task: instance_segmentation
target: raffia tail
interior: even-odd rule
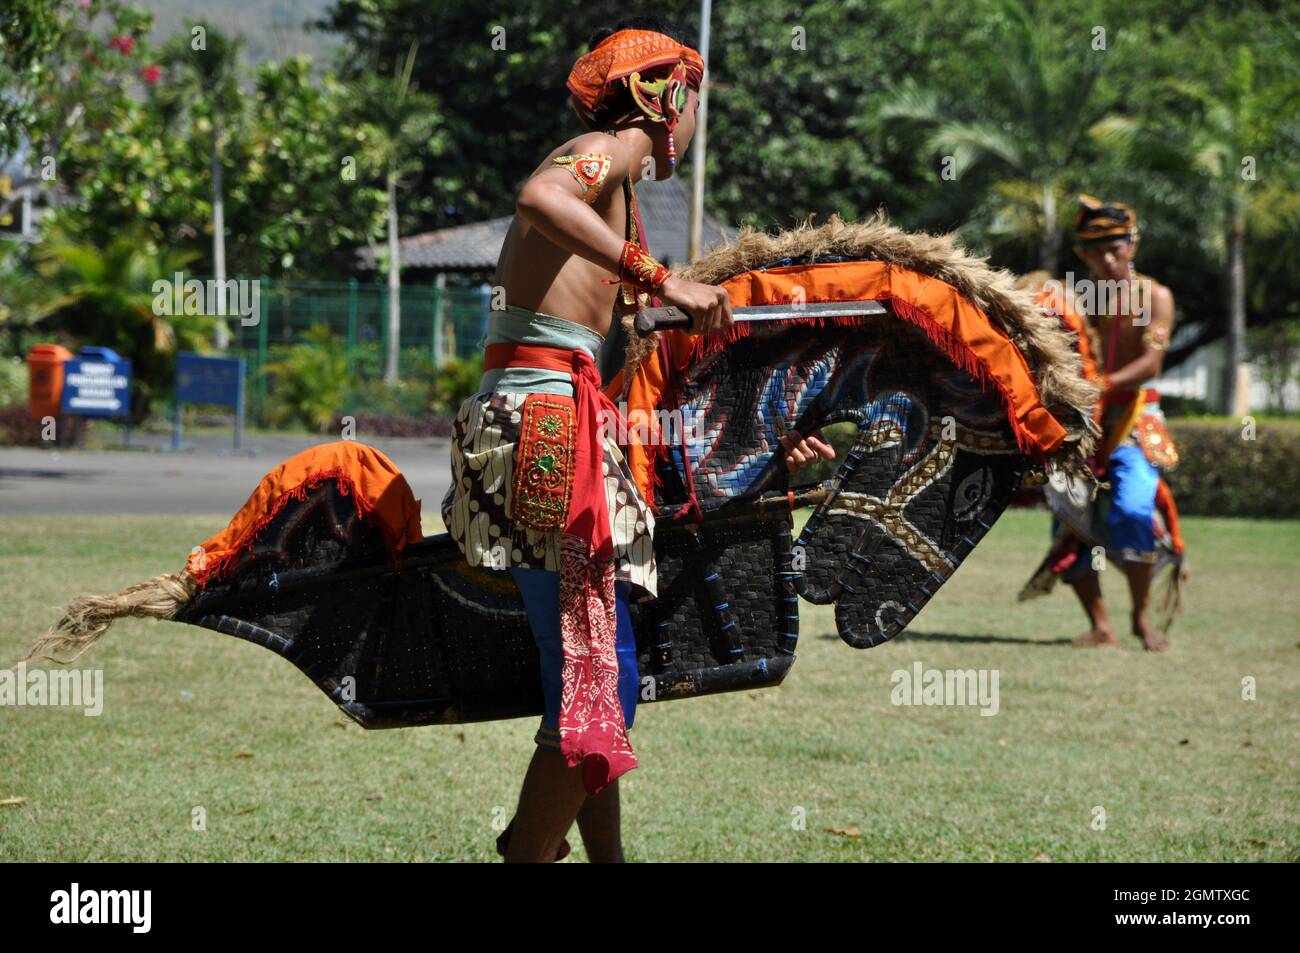
[[[71,602],[60,620],[37,641],[22,661],[41,659],[63,664],[72,662],[93,645],[109,628],[115,620],[125,617],[172,619],[198,590],[198,586],[187,571],[181,570],[134,584],[113,595],[82,595]],[[75,650],[74,655],[66,659],[56,656]]]
[[[1189,575],[1189,570],[1184,556],[1180,554],[1176,562],[1172,564],[1165,581],[1161,598],[1161,630],[1167,634],[1174,622],[1181,613],[1184,600],[1184,591]]]

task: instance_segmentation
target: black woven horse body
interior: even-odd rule
[[[799,600],[832,605],[840,638],[855,648],[877,645],[901,632],[971,552],[1008,504],[1030,466],[1080,466],[1090,448],[1093,387],[1083,379],[1070,337],[1026,295],[1017,298],[1010,276],[964,254],[950,239],[907,235],[879,219],[858,223],[829,223],[770,236],[751,231],[679,272],[685,278],[721,285],[749,306],[785,304],[809,286],[822,302],[880,302],[884,313],[748,324],[722,339],[651,338],[647,348],[631,348],[623,383],[657,381],[637,398],[689,426],[689,439],[637,459],[654,489],[658,598],[632,604],[644,700],[649,702],[778,685],[792,668],[799,632]],[[417,503],[405,481],[378,451],[346,444],[316,448],[334,464],[365,456],[383,481],[400,484],[401,519],[397,545],[391,521],[371,519],[373,501],[334,479],[305,480],[268,503],[261,485],[231,524],[239,544],[220,548],[220,569],[187,567],[107,597],[80,597],[34,651],[84,650],[123,614],[173,619],[250,640],[287,658],[358,723],[370,728],[481,721],[542,713],[538,654],[517,589],[508,573],[469,567],[449,536],[420,537]],[[839,424],[854,431],[853,445],[821,483],[791,486],[777,449],[783,434]],[[267,476],[264,486],[293,471],[294,458]],[[796,537],[794,512],[808,512]]]
[[[691,369],[675,410],[698,423],[695,439],[661,459],[655,544],[660,595],[632,607],[645,700],[654,701],[779,684],[793,665],[798,634],[798,599],[833,605],[840,636],[857,648],[896,636],[959,565],[1011,500],[1027,463],[1011,435],[1001,403],[955,366],[913,326],[886,315],[857,325],[814,327],[793,322],[773,323],[717,352]],[[227,579],[196,594],[175,619],[247,639],[282,654],[305,673],[351,717],[370,728],[511,718],[543,712],[537,654],[519,595],[507,573],[469,567],[445,533],[404,550],[400,570],[392,565],[379,532],[361,523],[350,501],[328,482],[281,510]],[[858,438],[829,481],[791,489],[775,451],[778,436],[794,427],[804,433],[838,421],[856,425]],[[794,507],[813,507],[798,539],[792,537]],[[696,490],[697,512],[688,505],[687,481]]]

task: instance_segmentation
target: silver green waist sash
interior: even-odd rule
[[[567,350],[583,350],[595,361],[604,341],[604,336],[588,327],[563,318],[507,304],[505,310],[493,311],[489,316],[484,346],[499,343],[513,343],[563,348]],[[479,392],[518,393],[540,393],[573,396],[573,389],[570,375],[564,372],[538,368],[510,367],[490,370],[484,373],[479,384]]]

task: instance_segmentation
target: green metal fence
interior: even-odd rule
[[[381,376],[388,343],[388,286],[348,282],[273,281],[264,277],[260,282],[260,319],[246,326],[239,318],[226,319],[232,335],[228,354],[245,357],[250,414],[259,415],[265,404],[267,381],[261,372],[273,347],[300,343],[311,328],[322,324],[345,343],[351,371],[362,377]],[[481,354],[488,312],[488,298],[485,290],[408,284],[400,289],[399,377],[414,370],[417,361],[442,366],[449,358],[464,359]]]

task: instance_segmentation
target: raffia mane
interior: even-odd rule
[[[675,273],[681,278],[713,285],[784,258],[813,261],[822,258],[881,261],[947,282],[980,308],[1022,353],[1044,403],[1070,434],[1069,446],[1058,452],[1055,462],[1068,470],[1077,470],[1092,449],[1096,433],[1090,410],[1099,397],[1097,388],[1085,378],[1072,335],[1056,317],[1039,311],[1033,291],[1017,289],[1014,274],[987,266],[987,259],[970,255],[952,235],[938,236],[904,231],[889,224],[883,212],[864,222],[846,222],[835,214],[825,225],[813,225],[811,216],[802,225],[772,235],[746,226],[732,243],[718,247]],[[655,348],[657,334],[641,340],[632,332],[630,316],[623,318],[629,333],[625,387],[641,360]]]

